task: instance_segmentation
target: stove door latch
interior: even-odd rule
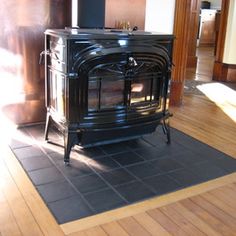
[[[128,67],[133,68],[131,67],[136,67],[138,65],[136,61],[133,57],[129,57],[128,60]]]

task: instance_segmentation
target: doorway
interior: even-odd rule
[[[213,69],[216,57],[217,45],[218,38],[221,13],[221,8],[222,0],[210,1],[206,5],[206,1],[202,2],[203,1],[198,0],[198,7],[199,5],[198,12],[199,12],[198,17],[198,29],[196,33],[195,38],[197,35],[197,40],[192,42],[196,44],[196,61],[195,65],[191,64],[187,65],[186,76],[186,80],[194,80],[199,81],[208,82],[212,81],[213,73]]]

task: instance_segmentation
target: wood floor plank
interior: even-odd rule
[[[85,234],[88,236],[106,236],[108,235],[102,228],[97,226],[98,227],[94,227],[89,229],[85,231]]]
[[[231,193],[235,193],[236,189],[236,180],[233,182],[228,184],[226,187]]]
[[[196,236],[202,236],[206,235],[202,232],[196,227],[186,218],[184,217],[173,208],[172,205],[168,205],[160,208],[158,209],[168,217],[184,231],[189,235]]]
[[[201,194],[201,198],[202,197],[212,204],[214,205],[223,211],[228,214],[235,219],[236,219],[236,210],[230,206],[228,205],[223,201],[222,201],[215,196],[214,194],[208,192],[206,193]]]
[[[180,203],[178,202],[171,205],[176,211],[184,217],[188,219],[188,221],[189,221],[198,228],[204,233],[207,235],[216,236],[221,236],[221,234],[217,232],[212,228],[204,221],[191,211],[189,210]]]
[[[217,218],[223,223],[228,226],[235,232],[236,232],[236,219],[232,217],[227,213],[225,212],[221,209],[217,207],[207,200],[200,196],[195,196],[191,198],[192,201],[202,208],[207,211],[216,218]]]
[[[150,216],[146,213],[141,213],[134,216],[135,220],[144,228],[152,235],[155,235],[170,236],[170,233],[164,229],[161,225]]]
[[[6,200],[0,190],[0,231],[2,236],[22,236],[22,235],[11,210]]]
[[[68,235],[66,236],[87,236],[85,232],[81,231],[78,231],[80,232],[76,232]]]
[[[184,231],[175,223],[168,217],[158,209],[152,209],[154,210],[149,210],[147,213],[156,221],[167,231],[172,235],[179,236],[187,236],[188,234]]]
[[[132,217],[129,217],[122,219],[118,221],[118,222],[125,231],[131,236],[150,236],[151,234],[146,230]]]
[[[7,201],[18,226],[20,230],[23,235],[29,235],[42,236],[43,234],[40,228],[34,218],[31,212],[16,185],[8,171],[8,169],[5,165],[5,168],[1,167],[0,176],[0,178],[5,182],[4,186],[0,186],[5,197]]]
[[[236,181],[232,183],[227,185],[226,188],[230,189],[231,192],[235,192],[236,190]]]
[[[190,211],[192,212],[208,224],[209,226],[222,235],[227,236],[232,236],[234,235],[234,231],[229,227],[221,222],[221,221],[213,216],[208,212],[203,209],[199,206],[189,199],[186,199],[179,202],[184,206]]]
[[[129,236],[129,234],[116,222],[111,222],[106,224],[105,224],[101,226],[106,233],[110,236],[118,236],[116,235],[123,236]]]
[[[217,197],[218,198],[230,207],[234,209],[236,212],[236,204],[235,199],[236,191],[232,191],[232,189],[228,188],[228,185],[225,186],[221,188],[217,188],[210,191],[210,193]]]

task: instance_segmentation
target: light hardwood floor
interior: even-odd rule
[[[187,68],[186,79],[194,79],[199,81],[203,81],[207,82],[213,80],[211,79],[213,72],[213,68],[215,59],[214,52],[214,47],[198,47],[196,52],[197,58],[198,56],[197,67],[195,68]]]

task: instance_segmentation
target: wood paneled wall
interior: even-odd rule
[[[236,69],[229,69],[229,65],[223,63],[223,59],[225,43],[226,33],[227,26],[228,16],[230,1],[228,0],[222,0],[221,11],[221,18],[219,28],[218,38],[216,51],[216,55],[214,67],[213,72],[213,80],[222,81],[230,81],[231,79],[227,78],[233,73],[232,71]]]
[[[143,30],[145,25],[145,16],[146,4],[146,0],[106,0],[105,9],[105,26],[108,27],[114,28],[118,21],[129,21],[130,23],[131,28],[135,26],[138,26],[138,28]]]
[[[186,69],[188,54],[188,49],[189,31],[190,27],[191,5],[191,0],[176,0],[175,12],[174,29],[174,34],[176,38],[174,43],[173,60],[174,66],[172,74],[171,88],[170,93],[170,104],[178,106],[182,104],[183,90],[185,77]]]

